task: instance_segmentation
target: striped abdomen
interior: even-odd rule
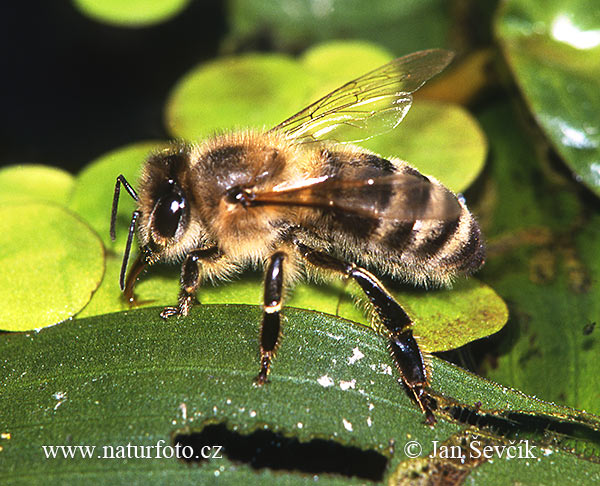
[[[464,204],[451,192],[432,178],[421,175],[417,170],[398,160],[390,161],[371,154],[352,152],[325,152],[326,168],[335,179],[355,181],[372,179],[381,182],[346,191],[341,188],[338,195],[331,195],[336,207],[359,208],[355,212],[333,208],[324,212],[334,248],[368,264],[372,264],[390,273],[420,284],[447,284],[454,275],[474,272],[483,264],[485,253],[479,226]],[[348,201],[344,207],[345,197]]]

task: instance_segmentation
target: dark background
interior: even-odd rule
[[[163,122],[163,107],[168,93],[178,78],[198,63],[215,55],[221,40],[227,30],[223,2],[210,0],[195,1],[171,20],[146,28],[121,28],[99,23],[80,14],[69,1],[26,0],[17,2],[4,2],[0,10],[0,39],[2,43],[0,78],[1,107],[0,146],[0,165],[23,163],[39,163],[62,167],[74,172],[105,152],[134,141],[167,137]]]

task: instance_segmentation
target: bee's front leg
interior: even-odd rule
[[[207,249],[197,249],[190,252],[187,256],[182,264],[180,281],[181,286],[180,290],[177,307],[168,307],[164,308],[160,315],[162,318],[166,319],[172,316],[187,316],[195,301],[198,288],[201,282],[201,277],[200,264],[209,262],[213,263],[223,256],[219,251],[217,247],[212,247]]]
[[[270,370],[271,361],[275,353],[278,343],[280,335],[280,312],[282,305],[284,274],[284,261],[287,255],[282,251],[277,251],[270,258],[265,277],[263,317],[261,326],[260,347],[261,367],[258,375],[255,380],[256,385],[262,385],[267,382],[267,377]]]

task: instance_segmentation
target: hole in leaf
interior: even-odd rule
[[[381,481],[387,466],[388,458],[374,451],[366,451],[356,447],[342,445],[333,441],[314,439],[306,443],[266,430],[261,430],[245,435],[230,430],[223,424],[207,425],[202,431],[193,433],[178,433],[173,440],[173,446],[192,447],[193,453],[186,462],[201,464],[212,459],[217,446],[222,446],[218,454],[235,462],[247,464],[254,469],[268,468],[274,470],[283,470],[314,474],[331,474],[377,481]],[[216,461],[221,460],[215,456]]]

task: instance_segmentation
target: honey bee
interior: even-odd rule
[[[133,212],[120,277],[120,287],[131,301],[136,279],[145,266],[161,261],[181,261],[181,287],[177,306],[163,309],[162,318],[188,315],[202,281],[226,278],[252,265],[265,267],[263,314],[260,335],[260,364],[255,383],[265,384],[281,335],[281,311],[285,292],[300,278],[336,275],[355,280],[366,294],[374,323],[389,339],[389,349],[407,391],[425,415],[427,423],[435,424],[436,401],[426,392],[429,378],[423,355],[413,334],[411,319],[371,270],[419,285],[448,285],[454,276],[475,272],[484,262],[484,248],[478,224],[461,200],[432,177],[425,176],[402,160],[383,157],[350,144],[397,127],[412,104],[412,93],[449,64],[454,54],[436,48],[400,57],[338,88],[267,132],[246,131],[221,135],[198,144],[176,143],[151,155],[145,163],[137,193],[121,174],[117,179],[112,207],[111,235],[114,240],[117,208],[121,184],[138,204]],[[125,280],[127,265],[136,227],[141,251]]]

